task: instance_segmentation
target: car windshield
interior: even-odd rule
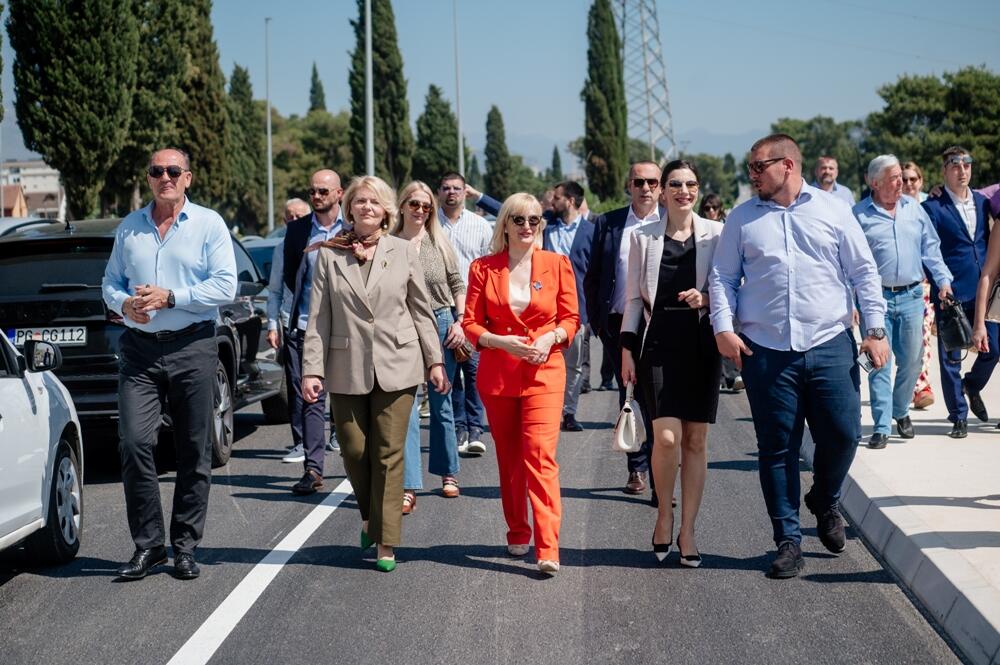
[[[40,294],[89,289],[99,289],[110,254],[110,248],[79,246],[53,248],[19,243],[15,246],[6,246],[0,257],[0,297],[14,297],[35,296]]]

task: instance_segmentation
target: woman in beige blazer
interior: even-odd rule
[[[639,228],[631,240],[621,338],[623,380],[640,386],[644,408],[649,409],[654,439],[651,465],[658,499],[658,514],[652,540],[654,553],[661,562],[667,558],[673,541],[673,518],[672,499],[678,465],[681,459],[681,523],[677,541],[682,566],[697,567],[702,563],[695,541],[694,526],[703,493],[707,469],[707,426],[715,421],[721,373],[721,362],[709,321],[707,280],[722,224],[699,217],[694,211],[699,188],[696,166],[684,160],[674,160],[664,167],[661,178],[661,202],[668,211],[662,220]],[[642,315],[646,320],[646,330],[642,340],[636,335]],[[634,357],[639,354],[638,370]]]
[[[416,389],[429,371],[429,381],[439,393],[451,389],[444,374],[437,329],[416,248],[406,241],[388,234],[389,224],[396,214],[395,195],[389,186],[379,178],[368,176],[355,179],[344,193],[342,205],[352,229],[305,251],[319,251],[313,278],[309,322],[304,341],[302,395],[310,403],[320,396],[324,383],[333,400],[333,415],[347,475],[353,487],[363,521],[361,549],[378,543],[377,569],[387,572],[395,568],[394,546],[400,543],[404,440]]]

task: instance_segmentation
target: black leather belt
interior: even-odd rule
[[[910,284],[901,286],[882,286],[883,290],[895,293],[906,291],[917,286],[921,284],[920,280]]]
[[[212,321],[202,321],[190,325],[180,330],[170,331],[147,332],[134,328],[129,328],[132,332],[141,338],[155,340],[161,342],[172,341],[185,336],[192,334],[210,326],[214,325]]]

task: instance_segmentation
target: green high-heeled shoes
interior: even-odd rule
[[[365,550],[375,545],[375,541],[371,540],[365,530],[361,530],[360,535],[360,549]]]
[[[394,557],[390,558],[381,558],[377,560],[376,565],[376,569],[382,572],[389,572],[393,571],[396,567],[396,561]]]

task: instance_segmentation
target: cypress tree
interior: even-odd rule
[[[494,104],[488,113],[486,125],[486,144],[484,152],[486,172],[484,178],[485,191],[492,197],[502,201],[512,193],[512,185],[514,173],[514,165],[505,142],[505,133],[502,116],[498,108]]]
[[[242,229],[252,232],[266,224],[266,170],[264,118],[254,103],[251,83],[248,70],[238,65],[234,65],[227,103],[231,140],[229,158],[231,172],[230,185],[225,207],[227,213],[237,221]]]
[[[613,199],[620,195],[628,166],[627,151],[627,113],[624,88],[620,41],[609,0],[595,0],[588,15],[588,78],[581,93],[585,106],[585,120],[584,143],[585,167],[590,189],[601,199]]]
[[[225,84],[211,22],[211,0],[188,0],[185,4],[188,14],[187,21],[172,27],[181,34],[181,52],[173,55],[186,58],[186,70],[181,86],[183,103],[177,106],[178,146],[189,153],[194,177],[192,184],[192,198],[204,205],[215,207],[222,203],[228,190],[228,131]]]
[[[470,160],[466,178],[469,185],[478,190],[482,191],[484,187],[483,177],[479,165],[477,157],[473,155]]]
[[[426,99],[424,112],[416,121],[417,130],[416,149],[413,159],[413,178],[433,185],[442,174],[456,168],[458,146],[457,133],[457,121],[440,88],[432,84],[429,88]]]
[[[321,110],[326,111],[326,105],[325,94],[322,82],[319,77],[315,61],[312,66],[311,84],[310,91],[310,104],[309,111]]]
[[[48,164],[60,171],[66,193],[70,216],[76,220],[93,214],[97,209],[99,191],[125,140],[131,116],[132,98],[136,82],[136,63],[139,35],[131,0],[78,0],[72,3],[55,0],[11,0],[7,23],[8,34],[15,57],[13,68],[16,95],[15,108],[26,146],[39,153]]]
[[[557,146],[554,146],[552,156],[551,164],[548,175],[548,180],[554,183],[562,182],[564,178],[561,166],[561,157]]]
[[[177,55],[181,50],[181,38],[176,26],[187,16],[186,0],[132,0],[138,24],[140,47],[137,51],[136,85],[132,100],[132,115],[124,145],[116,161],[108,173],[103,195],[106,213],[112,211],[124,212],[140,208],[145,184],[145,170],[150,154],[157,149],[177,144],[177,109],[180,105],[181,91],[180,86],[186,70],[185,60]]]
[[[372,0],[372,55],[373,82],[373,101],[375,174],[396,185],[402,184],[409,178],[414,150],[414,139],[409,123],[409,109],[407,100],[402,58],[398,47],[394,16],[390,0]],[[350,138],[355,173],[365,173],[365,59],[364,0],[358,0],[358,19],[350,21],[356,36],[356,47],[353,53],[349,81],[351,96]]]

